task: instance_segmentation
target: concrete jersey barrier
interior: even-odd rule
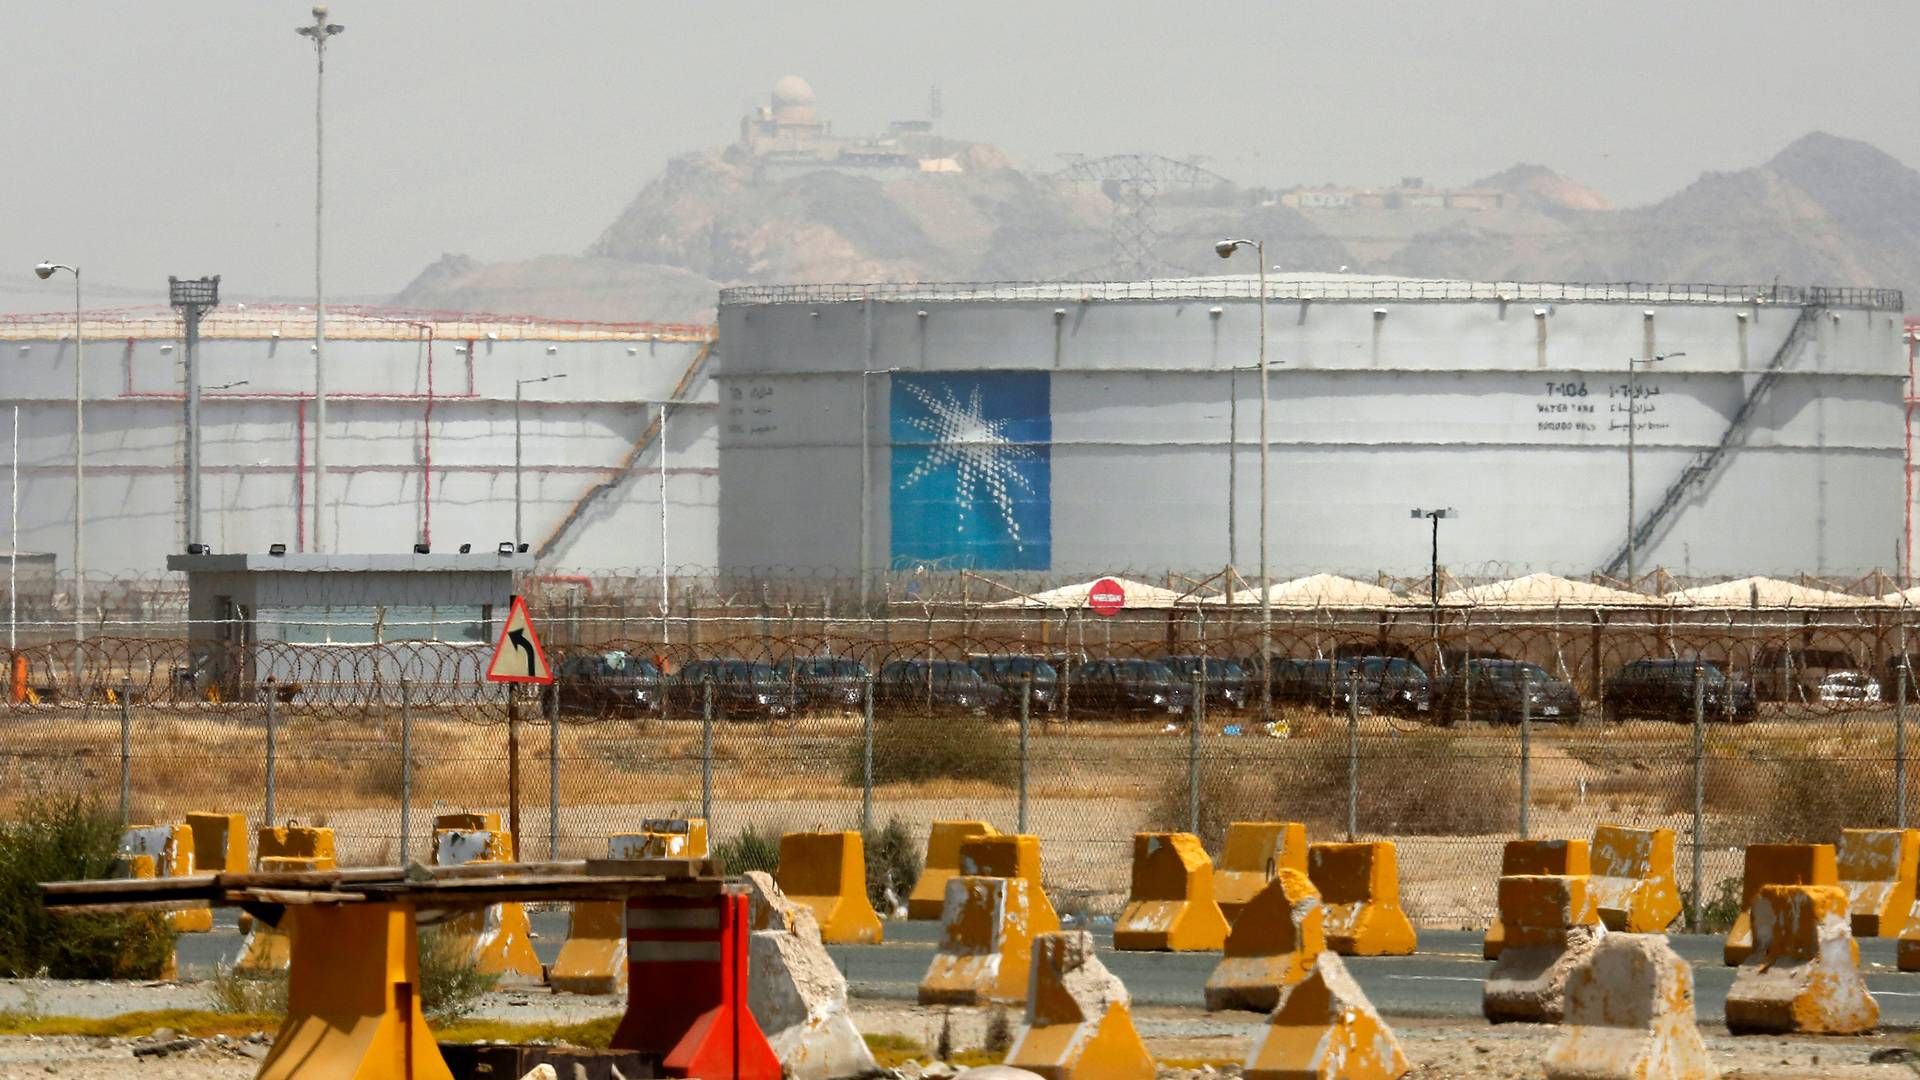
[[[1204,991],[1208,1011],[1231,1009],[1272,1012],[1287,989],[1305,980],[1313,970],[1315,961],[1326,949],[1323,909],[1320,896],[1305,873],[1289,868],[1281,870],[1245,907],[1226,939],[1223,958],[1208,978]]]
[[[1099,962],[1091,935],[1084,932],[1061,932],[1035,937],[1024,1028],[1018,1035],[1005,1064],[1051,1080],[1154,1080],[1157,1069],[1131,1018],[1130,998],[1123,984]]]
[[[1350,843],[1315,843],[1308,846],[1309,878],[1319,891],[1326,910],[1325,929],[1329,950],[1346,956],[1409,955],[1417,950],[1417,935],[1400,902],[1395,844],[1385,841]]]
[[[1500,878],[1498,896],[1501,917],[1507,928],[1507,941],[1483,987],[1483,1014],[1491,1023],[1518,1022],[1558,1023],[1562,1018],[1566,985],[1571,971],[1584,961],[1606,934],[1588,889],[1589,877],[1569,875],[1514,875]]]
[[[1229,824],[1219,863],[1214,873],[1214,897],[1230,925],[1237,920],[1242,910],[1284,869],[1291,869],[1303,874],[1307,872],[1307,836],[1304,824],[1296,822],[1263,822],[1233,822]]]
[[[1508,840],[1503,850],[1501,876],[1532,875],[1567,875],[1586,876],[1590,874],[1589,852],[1586,840]],[[1483,959],[1498,959],[1505,940],[1505,928],[1500,914],[1496,911],[1483,942]]]
[[[1716,1073],[1696,1022],[1693,968],[1677,955],[1664,935],[1610,933],[1567,978],[1561,1033],[1545,1057],[1546,1080],[1710,1080]]]
[[[976,837],[997,835],[997,830],[988,822],[976,820],[946,820],[931,822],[923,868],[907,901],[907,919],[914,921],[930,921],[943,919],[946,891],[946,882],[960,873],[961,846],[963,841]]]
[[[918,987],[918,1002],[923,1005],[980,1005],[995,1001],[1020,1002],[1026,997],[1031,967],[1032,943],[1037,936],[1060,931],[1059,921],[1045,900],[1026,878],[959,875],[948,879],[942,938],[937,951]]]
[[[1835,885],[1768,885],[1761,888],[1752,908],[1753,948],[1736,973],[1726,1000],[1726,1025],[1732,1034],[1854,1034],[1872,1030],[1878,1022],[1878,1008],[1860,975],[1858,945],[1851,934],[1847,893]]]
[[[1916,898],[1916,877],[1920,875],[1920,829],[1845,829],[1836,850],[1836,868],[1840,886],[1848,893],[1852,932],[1856,938],[1899,938],[1907,930]]]
[[[197,811],[185,815],[185,823],[193,835],[196,872],[240,872],[248,866],[248,835],[245,815]]]
[[[1590,871],[1593,895],[1601,921],[1610,931],[1630,933],[1664,933],[1683,912],[1675,871],[1676,841],[1672,829],[1639,829],[1603,824],[1596,828],[1590,850]]]
[[[460,937],[462,950],[472,957],[479,972],[538,981],[544,972],[531,944],[531,928],[523,904],[508,902],[490,905],[480,911],[462,912],[443,921],[444,932]],[[436,816],[434,834],[434,865],[455,866],[476,863],[510,863],[515,861],[511,836],[500,829],[498,814],[457,814]]]
[[[1805,885],[1838,886],[1837,861],[1834,845],[1825,844],[1754,844],[1745,849],[1741,910],[1723,945],[1723,961],[1728,966],[1740,965],[1753,950],[1752,908],[1762,889],[1770,885]]]
[[[626,986],[628,965],[624,904],[618,901],[585,901],[572,904],[567,938],[547,974],[548,985],[556,992],[589,995],[609,995],[621,992]],[[620,861],[654,858],[704,858],[709,854],[707,823],[702,819],[655,819],[643,822],[643,832],[611,835],[607,840],[607,859]]]
[[[830,944],[878,944],[884,939],[883,925],[868,896],[863,840],[857,831],[809,833],[788,833],[781,837],[780,860],[775,880],[788,899],[812,909],[824,941]]]
[[[1397,1080],[1410,1068],[1396,1037],[1355,982],[1338,955],[1330,952],[1318,955],[1304,980],[1287,989],[1265,1025],[1255,1037],[1241,1074],[1245,1080]]]
[[[1198,838],[1188,833],[1140,833],[1135,835],[1129,901],[1114,925],[1114,949],[1121,951],[1212,951],[1222,949],[1228,932],[1227,922],[1213,898],[1212,864]]]

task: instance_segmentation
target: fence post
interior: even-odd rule
[[[121,738],[120,785],[120,818],[123,829],[130,824],[131,810],[131,682],[123,682],[119,702]]]
[[[861,827],[863,835],[871,832],[872,821],[874,777],[873,754],[874,747],[875,677],[870,673],[864,678],[863,697],[863,755]]]
[[[271,828],[277,820],[276,803],[277,739],[277,700],[276,687],[270,683],[266,686],[265,739],[265,781],[264,806],[265,824]]]
[[[558,689],[555,685],[547,702],[549,745],[548,761],[549,769],[549,844],[548,853],[550,861],[558,861],[560,780],[558,743],[559,739],[559,700]]]
[[[1199,758],[1201,729],[1204,721],[1204,659],[1202,659],[1202,676],[1196,680],[1194,693],[1189,708],[1189,729],[1187,770],[1188,790],[1188,832],[1197,836],[1199,832],[1200,796],[1200,777]]]
[[[507,700],[508,760],[508,786],[509,832],[512,842],[513,859],[525,859],[520,826],[521,822],[519,737],[518,726],[519,720],[516,684],[508,683],[505,687]]]
[[[401,730],[400,796],[400,863],[405,866],[409,860],[411,836],[410,831],[410,819],[412,792],[411,757],[412,718],[410,696],[411,681],[403,677],[400,682]]]
[[[1907,823],[1906,748],[1906,712],[1911,678],[1904,620],[1899,625],[1899,659],[1896,679],[1895,738],[1895,773],[1896,827],[1904,829]]]
[[[1691,869],[1693,899],[1689,912],[1689,932],[1699,933],[1700,907],[1703,903],[1702,886],[1703,811],[1704,801],[1704,760],[1705,682],[1702,668],[1696,663],[1693,670],[1693,743],[1692,748],[1694,788],[1693,793],[1693,835]]]
[[[1029,809],[1028,794],[1029,769],[1030,765],[1029,744],[1031,705],[1032,673],[1027,673],[1022,680],[1019,720],[1019,765],[1017,833],[1025,835],[1028,831]]]
[[[1530,821],[1531,765],[1530,744],[1532,712],[1530,699],[1532,687],[1531,672],[1523,672],[1521,686],[1519,793],[1519,834],[1521,839],[1530,839]],[[1461,677],[1467,677],[1464,670]]]
[[[1357,834],[1358,800],[1358,743],[1360,678],[1357,670],[1349,674],[1348,727],[1348,777],[1346,835],[1347,841],[1352,842]]]
[[[714,711],[714,684],[709,676],[704,681],[702,715],[702,816],[708,822],[710,831],[713,826],[712,801],[713,793],[713,733]]]

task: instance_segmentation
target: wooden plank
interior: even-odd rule
[[[226,897],[227,902],[233,904],[252,902],[276,904],[285,906],[361,902],[367,899],[366,894],[358,892],[339,892],[259,888],[229,892]]]
[[[81,904],[48,904],[48,909],[57,915],[73,917],[96,914],[164,913],[183,910],[204,909],[215,905],[210,900],[178,900],[170,899],[155,901],[109,902]]]

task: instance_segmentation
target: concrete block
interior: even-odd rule
[[[133,825],[122,832],[117,857],[122,875],[131,878],[180,877],[197,873],[195,837],[191,827],[185,823],[176,825]],[[205,933],[211,931],[213,924],[211,908],[203,907],[166,912],[168,926],[180,933]]]
[[[1693,971],[1674,951],[1664,935],[1609,934],[1568,977],[1562,1031],[1545,1060],[1547,1080],[1710,1080],[1716,1075],[1696,1022]]]
[[[832,944],[877,944],[883,940],[883,925],[868,896],[862,835],[855,831],[811,833],[790,833],[782,836],[779,867],[775,879],[786,898],[811,908],[825,941]]]
[[[1212,864],[1198,838],[1187,833],[1140,833],[1135,836],[1129,901],[1114,925],[1114,949],[1122,951],[1211,951],[1222,949],[1229,927],[1213,898]]]
[[[750,1011],[781,1064],[784,1075],[795,1080],[819,1080],[876,1074],[879,1069],[861,1034],[853,1024],[847,1000],[847,982],[823,944],[806,907],[797,908],[808,916],[798,922],[798,930],[776,929],[757,930],[750,935],[748,979]],[[770,880],[761,882],[769,906],[789,904]]]
[[[1229,825],[1219,864],[1214,873],[1215,898],[1230,925],[1238,919],[1241,911],[1284,869],[1291,869],[1303,874],[1307,872],[1307,838],[1304,824],[1296,822],[1233,822]]]
[[[184,819],[193,836],[196,873],[240,872],[248,867],[248,835],[245,815],[207,812],[189,812]]]
[[[1825,844],[1755,844],[1747,847],[1744,854],[1744,871],[1741,910],[1723,945],[1723,962],[1730,967],[1741,964],[1753,949],[1752,908],[1761,890],[1768,885],[1809,885],[1838,886],[1837,860],[1834,846]]]
[[[1588,877],[1560,875],[1514,875],[1499,879],[1499,907],[1508,938],[1483,987],[1483,1014],[1492,1023],[1514,1022],[1559,1023],[1563,1014],[1566,983],[1573,969],[1583,962],[1606,934],[1588,891]]]
[[[1846,829],[1836,849],[1836,865],[1839,882],[1849,898],[1853,935],[1857,938],[1901,938],[1909,923],[1916,898],[1916,877],[1920,875],[1920,829]]]
[[[459,936],[481,972],[515,979],[540,980],[544,971],[531,945],[531,928],[522,903],[500,903],[449,917],[442,924],[446,931]],[[499,829],[498,814],[457,814],[435,817],[434,865],[453,866],[474,863],[506,863],[514,861],[512,837]]]
[[[949,820],[931,822],[923,869],[907,901],[908,920],[929,921],[943,919],[947,881],[960,873],[960,849],[963,841],[975,837],[997,835],[997,830],[988,822],[977,820]]]
[[[966,838],[960,846],[960,874],[970,876],[1020,878],[1028,882],[1029,906],[1034,913],[1035,925],[1058,930],[1060,922],[1044,886],[1040,839],[1033,835],[995,835]],[[1036,933],[1052,931],[1036,929]]]
[[[1590,868],[1593,894],[1600,918],[1609,931],[1632,933],[1665,933],[1682,912],[1682,906],[1675,871],[1675,836],[1671,829],[1636,829],[1604,824],[1596,828],[1590,852]]]
[[[1084,932],[1060,932],[1035,938],[1024,1030],[1020,1032],[1005,1064],[1032,1072],[1047,1080],[1155,1080],[1156,1067],[1131,1019],[1129,996],[1124,986],[1098,961],[1091,935]]]
[[[1500,876],[1547,874],[1554,875],[1586,875],[1590,873],[1589,849],[1585,840],[1515,840],[1505,843]],[[1504,924],[1497,912],[1483,941],[1483,958],[1490,960],[1497,959],[1505,938]]]
[[[1034,903],[1035,889],[1027,879],[1018,877],[983,877],[963,875],[949,878],[941,944],[918,988],[919,1004],[977,1005],[995,1001],[1022,1002],[1028,988],[1032,942],[1037,935],[1058,932],[1060,923],[1041,893],[1039,906]]]
[[[1315,843],[1308,846],[1309,877],[1321,895],[1326,913],[1324,919],[1328,949],[1345,956],[1410,955],[1417,949],[1417,934],[1400,904],[1396,847],[1391,841],[1351,843]]]
[[[1737,972],[1726,1002],[1726,1023],[1732,1034],[1855,1034],[1872,1030],[1878,1022],[1878,1008],[1859,971],[1858,946],[1850,931],[1850,916],[1846,892],[1835,885],[1766,885],[1760,890],[1751,910],[1753,948]]]
[[[1285,990],[1267,1025],[1256,1035],[1243,1068],[1243,1080],[1395,1080],[1408,1072],[1409,1065],[1394,1035],[1351,976],[1338,955],[1327,951],[1316,958],[1306,979]]]
[[[264,870],[267,859],[278,858],[301,860],[311,862],[314,869],[334,869],[337,865],[333,829],[326,827],[315,827],[289,825],[277,827],[262,827],[256,831],[256,863]]]
[[[1208,1010],[1237,1009],[1271,1013],[1285,990],[1305,980],[1313,969],[1314,962],[1325,949],[1324,914],[1319,894],[1304,872],[1285,867],[1247,904],[1226,939],[1223,958],[1206,982],[1205,999]]]
[[[568,936],[547,975],[547,983],[555,992],[588,995],[611,995],[625,990],[627,979],[627,947],[624,904],[618,901],[593,901],[572,904]],[[701,819],[647,820],[642,832],[608,837],[608,860],[631,860],[653,858],[696,858],[708,855],[706,822]]]

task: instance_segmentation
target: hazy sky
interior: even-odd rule
[[[813,83],[822,115],[847,134],[926,114],[929,86],[943,87],[946,132],[1001,144],[1030,167],[1056,168],[1059,153],[1149,150],[1202,160],[1240,183],[1388,182],[1407,174],[1457,184],[1524,160],[1550,165],[1624,204],[1656,199],[1705,171],[1747,167],[1814,128],[1870,141],[1910,164],[1920,164],[1920,5],[1909,0],[1811,5],[1804,0],[1541,2],[1164,3],[842,0],[829,4],[340,0],[331,17],[349,28],[328,52],[329,295],[378,299],[447,250],[493,259],[582,250],[671,155],[731,141],[740,115],[789,71]],[[166,274],[222,273],[229,296],[307,295],[312,289],[313,53],[292,28],[308,19],[306,4],[247,0],[178,3],[10,0],[0,35],[0,310],[45,310],[66,303],[29,273],[41,257],[82,265],[92,307],[162,298]]]

